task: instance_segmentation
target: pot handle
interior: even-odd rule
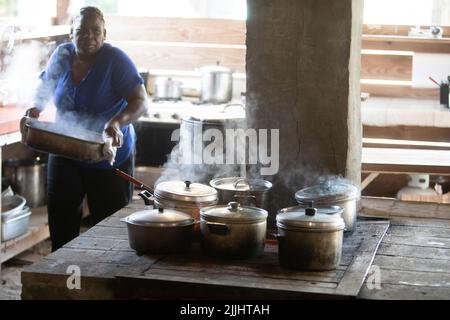
[[[153,204],[154,202],[154,198],[153,194],[152,194],[147,190],[142,190],[138,195],[143,199],[146,206],[149,206]]]
[[[242,108],[245,112],[245,106],[243,104],[239,103],[229,103],[231,104],[227,104],[222,110],[222,113],[226,113],[225,112],[228,107],[234,106],[238,106],[242,107]]]
[[[230,233],[230,227],[229,229],[228,225],[219,223],[211,222],[207,222],[206,224],[210,232],[217,235],[226,235]]]
[[[247,178],[240,178],[238,179],[237,179],[235,183],[233,185],[236,190],[237,190],[240,188],[238,187],[241,183],[241,186],[243,181],[245,185],[248,189],[249,190],[251,190],[251,186]]]
[[[285,236],[282,235],[278,233],[270,233],[269,235],[271,239],[281,240],[286,238],[285,237]]]
[[[239,205],[244,205],[246,204],[238,200],[243,199],[251,199],[251,203],[249,200],[249,204],[251,204],[255,206],[256,208],[257,204],[256,196],[252,195],[239,195],[237,194],[233,196],[234,200],[235,200],[241,204]]]

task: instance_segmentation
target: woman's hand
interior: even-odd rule
[[[105,124],[104,133],[105,138],[111,138],[112,140],[112,146],[118,147],[119,148],[122,146],[123,142],[123,134],[121,130],[119,121],[113,118],[108,122]]]
[[[25,116],[28,117],[38,119],[40,115],[41,112],[42,111],[35,107],[31,107],[33,108],[29,108],[25,113]]]

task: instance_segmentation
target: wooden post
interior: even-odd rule
[[[248,15],[247,19],[246,62],[247,86],[247,109],[250,127],[261,129],[279,129],[280,139],[279,151],[280,157],[280,168],[278,174],[267,178],[275,182],[276,186],[273,190],[272,209],[295,204],[294,193],[301,188],[317,182],[320,177],[330,177],[341,176],[358,185],[360,184],[361,164],[361,137],[362,131],[360,111],[360,59],[363,7],[363,0],[342,0],[338,1],[316,0],[247,0]]]

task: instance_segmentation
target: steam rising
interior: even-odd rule
[[[3,97],[3,101],[6,105],[6,102],[12,103],[20,107],[27,108],[31,107],[33,103],[35,91],[39,83],[38,75],[41,68],[41,62],[48,56],[49,48],[37,42],[31,42],[24,44],[16,45],[13,52],[5,57],[3,61],[4,63],[0,77],[3,86],[2,91],[6,93]]]

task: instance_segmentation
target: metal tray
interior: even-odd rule
[[[101,134],[96,132],[81,129],[75,127],[69,129],[55,123],[36,120],[28,117],[23,117],[21,123],[22,142],[28,146],[36,150],[60,155],[72,159],[92,163],[98,162],[107,159],[103,152],[105,143]]]
[[[24,207],[22,211],[18,214],[14,216],[9,216],[8,220],[2,221],[1,225],[2,229],[1,236],[1,241],[8,241],[22,235],[26,233],[28,229],[29,219],[31,212],[28,207]]]

